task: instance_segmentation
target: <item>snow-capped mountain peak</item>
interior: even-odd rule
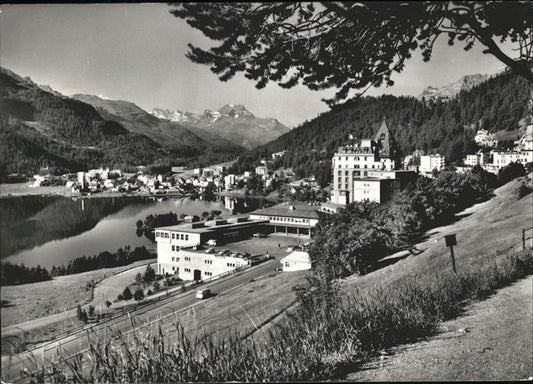
[[[196,115],[186,112],[182,112],[178,110],[172,110],[157,108],[152,109],[149,113],[156,117],[160,119],[168,120],[181,123],[190,121],[192,117],[195,117]]]
[[[199,114],[177,111],[173,111],[157,108],[153,109],[150,113],[158,118],[169,120],[180,123],[189,128],[213,132],[230,141],[247,148],[251,148],[268,142],[289,131],[290,130],[274,118],[260,118],[255,116],[242,105],[238,104],[228,104],[217,110],[212,110],[206,109],[203,113]]]

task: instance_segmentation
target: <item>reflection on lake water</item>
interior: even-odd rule
[[[222,211],[222,216],[250,212],[259,208],[274,204],[264,199],[245,199],[230,197],[223,197],[215,201],[192,200],[188,198],[140,198],[122,197],[116,198],[106,197],[75,200],[63,197],[41,201],[44,197],[34,197],[30,200],[20,196],[0,199],[0,208],[10,210],[8,219],[2,220],[1,237],[3,243],[2,250],[2,260],[32,266],[39,265],[49,268],[55,265],[67,264],[70,260],[83,255],[90,256],[105,251],[115,252],[118,248],[128,245],[132,247],[145,246],[155,250],[155,246],[143,236],[139,236],[136,230],[136,221],[145,219],[149,214],[159,214],[173,212],[178,214],[199,215],[205,211],[218,210]]]

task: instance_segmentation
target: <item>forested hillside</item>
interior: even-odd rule
[[[387,95],[379,97],[363,97],[349,101],[326,112],[294,129],[290,132],[269,143],[243,155],[235,165],[235,170],[242,170],[258,163],[260,158],[282,150],[289,150],[285,157],[275,164],[293,168],[298,177],[314,174],[323,185],[328,183],[330,176],[330,160],[337,147],[346,143],[349,134],[359,138],[371,138],[384,118],[404,154],[408,154],[417,148],[429,152],[434,151],[446,155],[448,161],[457,161],[477,147],[473,139],[477,129],[488,129],[491,133],[502,130],[509,131],[518,129],[520,120],[526,117],[530,90],[526,80],[508,73],[503,73],[467,91],[461,91],[457,97],[447,102],[418,100],[413,97],[398,97]]]
[[[117,167],[126,170],[138,165],[149,165],[154,164],[166,166],[191,163],[202,163],[231,160],[238,154],[234,149],[214,148],[199,139],[188,144],[177,144],[170,147],[163,146],[144,134],[131,132],[118,122],[111,120],[106,120],[89,104],[44,90],[27,78],[23,78],[4,68],[0,68],[0,108],[1,112],[0,129],[0,175],[15,173],[34,174],[42,167],[46,167],[55,174],[102,166]]]

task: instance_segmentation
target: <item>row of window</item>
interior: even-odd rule
[[[211,276],[213,275],[212,272],[209,272],[205,271],[204,274],[206,276]],[[184,268],[184,272],[189,273],[191,273],[191,269],[189,268]],[[173,269],[174,271],[174,266]]]
[[[177,252],[180,250],[179,247],[179,246],[172,245],[172,251]]]
[[[375,164],[375,163],[370,166],[361,166],[357,163],[352,165],[346,164],[343,168],[342,164],[338,164],[338,166],[333,165],[333,168],[337,168],[340,169],[344,168],[348,169],[353,168],[374,169],[388,169],[393,168],[393,163],[387,162],[385,163],[379,163]]]
[[[349,167],[347,166],[344,168],[357,168],[370,169],[374,169],[378,170],[386,167],[385,164],[379,163],[375,164],[372,164],[369,166],[364,167],[357,164],[356,163],[353,167]],[[337,172],[338,176],[341,176],[342,174],[341,166],[337,167],[339,168]],[[345,170],[344,172],[345,176],[349,176],[349,170]],[[360,173],[357,171],[353,173],[358,175]]]
[[[172,257],[172,261],[175,262],[179,262],[180,260],[180,258],[178,257]]]
[[[164,232],[158,232],[156,231],[155,237],[158,238],[158,237],[163,238],[169,238],[169,234]]]
[[[213,263],[213,261],[211,260],[204,260],[205,265],[206,264],[210,264],[209,265]]]
[[[288,222],[299,223],[309,223],[309,219],[292,218],[284,217],[269,217],[269,220],[274,221]]]
[[[180,240],[184,240],[188,241],[189,239],[189,235],[187,234],[172,233],[172,239]]]
[[[353,159],[357,161],[361,160],[366,161],[367,159],[369,160],[373,158],[373,156],[350,156]],[[349,156],[345,156],[345,161],[348,161],[349,157]],[[342,156],[339,156],[338,160],[341,161],[342,161]]]
[[[236,264],[234,263],[227,263],[227,267],[236,267]]]

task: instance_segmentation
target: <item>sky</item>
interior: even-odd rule
[[[321,99],[331,97],[335,90],[311,91],[302,85],[286,90],[273,83],[258,91],[253,82],[238,74],[228,82],[221,82],[206,66],[190,62],[185,56],[188,43],[208,48],[210,41],[183,21],[171,15],[167,4],[5,4],[0,6],[0,65],[22,76],[29,76],[35,83],[48,85],[65,95],[80,93],[91,94],[110,99],[131,101],[147,111],[157,107],[199,113],[207,109],[216,110],[227,104],[241,104],[258,117],[273,117],[289,127],[296,126],[329,109]],[[466,52],[458,45],[449,48],[443,36],[437,41],[431,61],[424,64],[419,51],[407,62],[403,73],[393,75],[394,87],[371,88],[366,94],[374,96],[385,94],[417,96],[427,85],[440,86],[457,81],[461,76],[475,73],[492,74],[504,68],[503,64],[491,55],[483,54],[481,44]]]

